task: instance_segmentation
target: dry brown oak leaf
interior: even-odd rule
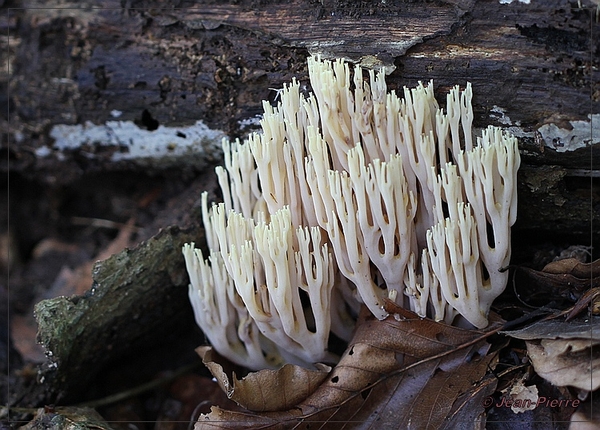
[[[497,354],[488,353],[490,345],[485,338],[499,330],[501,322],[494,322],[485,330],[468,330],[424,319],[411,312],[394,306],[387,319],[380,321],[369,315],[362,315],[354,337],[337,365],[314,392],[294,406],[282,411],[261,412],[245,411],[228,411],[213,405],[210,413],[201,415],[195,425],[195,430],[216,429],[281,429],[298,428],[340,429],[395,428],[428,429],[483,428],[485,419],[484,399],[495,391],[496,379],[486,373],[495,366]],[[245,385],[243,395],[237,395],[237,401],[244,407],[244,397],[255,400],[264,394],[261,387]],[[221,385],[235,391],[235,374],[232,380],[220,380]],[[271,395],[281,396],[280,392],[293,390],[293,381],[287,387],[283,386]],[[227,378],[226,374],[213,371],[216,378]],[[221,367],[212,363],[213,369]]]

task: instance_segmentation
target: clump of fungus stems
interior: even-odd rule
[[[433,93],[433,82],[404,90],[403,97],[387,91],[384,72],[369,71],[367,81],[358,65],[351,74],[348,63],[308,58],[312,94],[305,98],[296,79],[284,87],[276,108],[263,101],[262,131],[251,134],[245,142],[223,140],[225,166],[216,169],[225,202],[209,206],[206,193],[202,195],[203,217],[209,251],[206,257],[190,243],[182,248],[190,278],[189,294],[197,322],[215,349],[230,360],[252,369],[276,368],[287,362],[310,367],[316,362],[336,360],[327,350],[330,332],[349,340],[358,310],[362,303],[380,320],[388,316],[382,305],[386,297],[424,317],[451,323],[460,318],[478,328],[485,328],[491,303],[505,288],[508,274],[500,270],[510,261],[510,227],[515,223],[517,203],[516,176],[520,161],[516,138],[491,125],[474,139],[471,84],[462,91],[456,85],[447,96],[446,112],[440,109]]]

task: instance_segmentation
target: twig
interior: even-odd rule
[[[74,216],[69,219],[74,225],[89,226],[99,228],[116,229],[116,230],[124,228],[129,225],[126,223],[121,223],[109,220],[96,218],[80,217]],[[134,227],[133,226],[134,230],[139,230],[139,227]]]

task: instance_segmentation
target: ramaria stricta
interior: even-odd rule
[[[508,273],[500,271],[510,260],[510,227],[515,223],[517,206],[516,177],[520,162],[516,139],[495,126],[484,129],[480,137],[473,137],[470,83],[462,92],[455,86],[447,96],[446,113],[434,99],[433,83],[404,90],[403,98],[387,90],[383,72],[369,71],[368,82],[359,66],[351,73],[347,62],[308,58],[310,81],[314,92],[305,98],[296,79],[284,87],[276,108],[263,101],[262,132],[252,133],[246,141],[224,142],[225,166],[216,169],[225,202],[209,206],[206,193],[202,195],[203,217],[209,251],[208,259],[191,243],[182,248],[191,282],[188,292],[197,322],[219,354],[251,369],[276,368],[287,362],[310,367],[316,362],[333,360],[327,349],[330,332],[348,341],[361,303],[380,319],[388,317],[383,305],[386,297],[422,316],[451,324],[460,319],[478,328],[485,328],[491,303],[506,287]]]

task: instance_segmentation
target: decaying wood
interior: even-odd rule
[[[128,352],[148,350],[150,346],[168,337],[181,326],[181,317],[190,311],[187,301],[187,274],[181,256],[181,248],[184,243],[201,239],[198,228],[185,231],[170,227],[132,250],[125,250],[97,264],[93,271],[94,282],[89,292],[83,296],[59,297],[43,301],[36,305],[35,312],[39,326],[38,339],[46,350],[49,358],[42,371],[40,389],[46,401],[63,404],[80,400],[89,384],[106,364]]]
[[[115,150],[92,143],[56,154],[49,132],[58,124],[106,124],[119,111],[118,121],[133,121],[143,128],[190,125],[199,120],[235,138],[248,130],[239,123],[261,113],[261,100],[275,101],[278,89],[293,77],[307,83],[306,56],[312,53],[342,57],[367,65],[389,67],[388,85],[394,89],[415,85],[419,80],[433,79],[440,95],[456,84],[474,83],[475,125],[493,124],[509,127],[520,137],[524,162],[520,191],[529,204],[520,206],[518,229],[550,230],[549,220],[557,221],[560,228],[585,235],[591,222],[589,177],[598,177],[599,151],[590,151],[590,136],[554,137],[547,127],[569,133],[575,120],[589,125],[589,114],[600,112],[599,47],[591,40],[600,28],[591,4],[565,1],[502,4],[494,0],[477,2],[466,0],[431,3],[311,1],[209,2],[189,8],[174,3],[130,2],[124,4],[114,1],[83,3],[60,2],[61,9],[28,9],[11,11],[1,22],[10,35],[8,59],[13,74],[2,76],[9,89],[10,123],[10,139],[11,169],[47,181],[69,181],[86,172],[136,168],[129,163],[114,163],[110,157]],[[583,149],[561,152],[561,146],[587,146]],[[40,156],[36,149],[50,147],[50,156]],[[37,3],[23,0],[21,6],[30,7]],[[548,182],[545,176],[548,171],[553,172]]]

